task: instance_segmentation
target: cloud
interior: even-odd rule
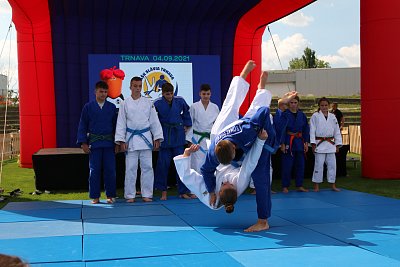
[[[296,57],[300,57],[303,53],[304,49],[308,46],[310,46],[310,43],[300,32],[281,40],[278,34],[273,34],[273,38],[275,42],[278,52],[280,58],[283,66],[283,69],[287,69],[289,64],[290,60]],[[281,68],[271,39],[262,42],[262,68],[265,70],[280,70]]]
[[[314,18],[310,16],[306,16],[303,12],[297,11],[299,12],[292,13],[291,15],[287,16],[280,20],[280,22],[286,25],[296,27],[305,27],[309,25],[310,23],[314,21]]]
[[[336,55],[317,55],[318,58],[327,62],[329,62],[332,67],[359,67],[360,65],[360,45],[356,44],[351,45],[353,46],[347,46],[339,48]]]
[[[11,17],[12,11],[11,6],[9,4],[7,0],[0,0],[0,15],[10,15]]]

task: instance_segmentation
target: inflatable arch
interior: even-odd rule
[[[251,58],[261,63],[261,39],[266,25],[283,17],[313,2],[312,0],[245,0],[241,1],[213,0],[168,1],[160,0],[141,1],[103,0],[82,1],[76,0],[9,0],[13,10],[13,20],[17,30],[19,69],[21,140],[21,166],[26,167],[32,166],[32,154],[41,148],[75,146],[76,130],[82,105],[88,100],[88,54],[165,54],[220,55],[221,63],[221,95],[225,95],[232,75],[237,75],[244,63]],[[382,57],[379,50],[395,51],[400,42],[397,35],[382,34],[381,29],[391,29],[393,34],[397,31],[400,17],[395,11],[400,4],[395,0],[384,0],[380,2],[367,0],[362,2],[361,20],[363,119],[363,175],[372,178],[400,178],[400,166],[394,156],[394,149],[386,145],[378,145],[377,140],[388,140],[392,133],[399,130],[397,125],[389,132],[384,131],[371,117],[389,123],[388,114],[398,114],[394,107],[400,100],[398,91],[390,91],[394,84],[392,77],[395,68],[375,68]],[[246,103],[254,96],[260,69],[248,78],[252,86]],[[376,93],[378,82],[385,81],[385,95]],[[387,65],[398,61],[385,59]],[[376,152],[383,153],[388,157],[382,157]]]

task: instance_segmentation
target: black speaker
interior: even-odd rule
[[[32,155],[33,168],[35,173],[35,183],[36,189],[43,191],[44,190],[68,190],[77,189],[88,190],[89,164],[89,156],[83,152],[81,148],[49,148],[47,149],[41,149]]]
[[[37,190],[88,190],[89,166],[89,155],[84,153],[82,149],[78,148],[50,148],[48,149],[41,149],[32,155],[33,168],[35,173],[35,185]],[[125,153],[118,153],[116,156],[116,182],[117,188],[123,188],[125,176]]]

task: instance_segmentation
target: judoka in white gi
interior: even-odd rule
[[[132,77],[130,87],[132,94],[121,105],[117,121],[115,140],[116,143],[121,145],[121,151],[126,153],[126,166],[124,196],[128,202],[134,202],[136,193],[136,185],[138,162],[140,159],[141,177],[141,192],[143,200],[147,202],[152,201],[153,193],[154,176],[152,164],[152,150],[160,148],[160,142],[163,141],[163,131],[154,106],[149,98],[141,97],[142,81],[140,77]]]
[[[319,111],[313,114],[310,120],[310,140],[315,157],[315,165],[312,180],[314,183],[314,191],[319,192],[319,183],[322,183],[323,179],[323,171],[324,163],[327,163],[327,181],[332,184],[332,190],[337,191],[341,191],[335,186],[336,174],[336,160],[335,153],[338,153],[340,146],[342,146],[342,138],[338,122],[334,114],[329,113],[329,107],[330,101],[324,97],[318,101]]]
[[[219,107],[215,104],[210,101],[211,94],[211,90],[210,85],[206,84],[202,84],[199,93],[200,97],[200,101],[193,103],[190,107],[190,114],[192,121],[192,126],[187,135],[186,140],[192,143],[200,145],[200,153],[193,153],[191,156],[191,168],[200,173],[200,168],[204,162],[207,151],[207,140],[210,140],[210,136],[212,127],[219,113]]]

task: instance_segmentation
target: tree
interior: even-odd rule
[[[289,69],[298,69],[319,68],[330,68],[330,64],[329,63],[322,60],[319,60],[315,55],[315,51],[313,50],[308,47],[306,47],[301,58],[297,58],[297,57],[293,59],[289,62]]]

